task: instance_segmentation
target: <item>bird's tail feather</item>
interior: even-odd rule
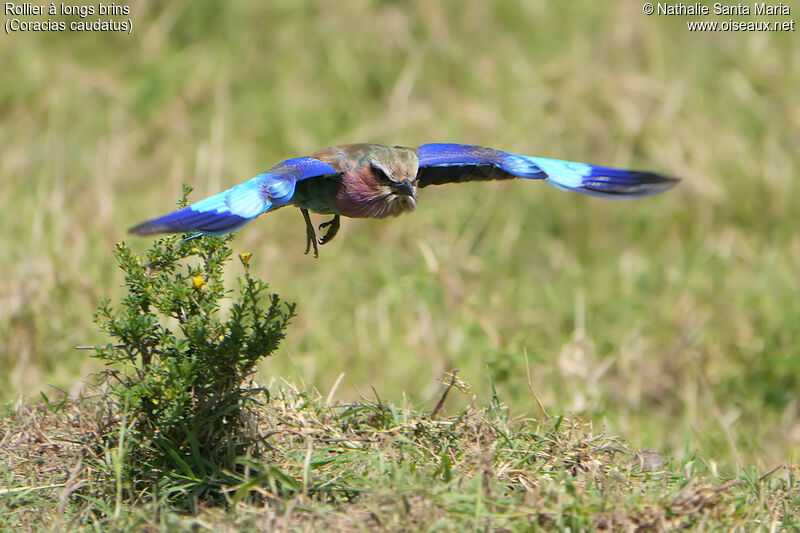
[[[212,235],[221,235],[238,229],[269,209],[272,205],[262,188],[263,184],[257,177],[211,197],[199,201],[172,213],[143,223],[131,228],[129,232],[136,235],[148,235],[162,233],[180,233],[196,231]]]
[[[561,189],[572,190],[585,194],[604,197],[621,198],[636,198],[648,196],[666,191],[678,183],[679,179],[650,172],[604,167],[574,162],[528,156],[518,156],[522,161],[514,161],[514,165],[518,170],[525,162],[531,167],[524,177],[544,179],[549,183]]]

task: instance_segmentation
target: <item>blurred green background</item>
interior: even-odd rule
[[[91,319],[100,297],[120,297],[122,280],[110,250],[122,238],[143,251],[151,240],[126,236],[127,227],[172,209],[184,183],[195,186],[195,200],[251,177],[284,159],[344,141],[415,145],[438,140],[478,144],[526,154],[656,170],[685,178],[681,185],[667,194],[635,202],[615,202],[570,194],[533,182],[470,184],[426,189],[415,214],[381,222],[345,220],[342,232],[315,260],[303,254],[305,229],[299,211],[288,208],[261,218],[239,232],[233,248],[254,253],[253,268],[286,300],[298,302],[298,314],[280,351],[261,368],[261,381],[282,378],[327,392],[343,372],[336,399],[373,395],[414,406],[434,405],[443,371],[458,368],[482,405],[488,402],[490,375],[513,416],[540,416],[527,379],[551,414],[575,414],[637,445],[680,456],[697,452],[729,469],[744,463],[770,468],[780,461],[798,461],[800,360],[800,187],[796,178],[800,132],[798,33],[689,33],[683,17],[645,17],[639,0],[602,3],[590,0],[568,2],[203,1],[131,2],[134,33],[27,33],[2,36],[0,92],[0,354],[2,399],[38,398],[38,390],[79,392],[98,365],[76,346],[103,342]],[[454,393],[447,406],[452,411],[474,399]]]

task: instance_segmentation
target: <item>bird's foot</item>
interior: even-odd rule
[[[307,236],[306,234],[307,240],[305,252],[306,256],[313,245],[314,257],[318,259],[319,253],[318,255],[317,237],[307,209],[301,209],[306,224]]]
[[[320,232],[324,227],[329,227],[324,236],[319,239],[319,244],[323,245],[331,241],[335,236],[338,232],[340,227],[340,215],[336,214],[331,220],[324,222],[319,225]]]

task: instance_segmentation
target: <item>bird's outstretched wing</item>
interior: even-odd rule
[[[419,159],[418,187],[468,181],[506,179],[517,177],[532,179],[542,179],[558,188],[571,190],[595,196],[636,198],[659,193],[673,187],[680,179],[649,172],[603,167],[581,163],[514,154],[484,147],[455,144],[434,143],[419,146]]]
[[[211,197],[204,199],[172,213],[140,224],[130,229],[130,234],[145,235],[160,233],[177,233],[197,231],[207,234],[218,235],[233,231],[243,226],[259,215],[287,204],[292,200],[297,182],[308,178],[339,174],[336,170],[328,164],[314,158],[302,157],[287,160],[249,180]]]

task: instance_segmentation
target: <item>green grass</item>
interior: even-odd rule
[[[478,406],[489,403],[489,376],[514,416],[541,416],[529,393],[528,379],[548,412],[588,421],[608,434],[623,435],[631,448],[655,448],[678,465],[700,456],[729,479],[798,462],[800,347],[800,246],[795,225],[800,206],[798,163],[800,62],[796,34],[686,32],[684,18],[642,16],[640,2],[440,2],[207,2],[133,3],[134,34],[18,34],[3,36],[0,145],[0,354],[2,398],[37,398],[40,389],[55,397],[51,385],[77,395],[98,364],[73,347],[104,342],[90,318],[101,297],[119,298],[121,280],[110,251],[119,239],[144,250],[151,242],[126,236],[125,228],[171,209],[185,182],[195,187],[196,198],[239,182],[284,159],[339,142],[366,141],[414,145],[436,140],[475,143],[535,155],[657,170],[684,177],[682,185],[665,195],[636,202],[610,202],[557,191],[541,183],[488,183],[426,189],[415,214],[387,221],[350,221],[316,261],[302,254],[305,230],[299,213],[287,209],[261,218],[238,233],[234,250],[257,252],[252,269],[286,300],[298,302],[297,316],[282,347],[260,371],[262,382],[281,376],[307,390],[329,390],[343,372],[336,397],[348,402],[376,390],[387,403],[431,409],[440,395],[436,379],[454,367],[473,386]],[[445,407],[449,414],[461,413],[472,400],[454,395]]]

